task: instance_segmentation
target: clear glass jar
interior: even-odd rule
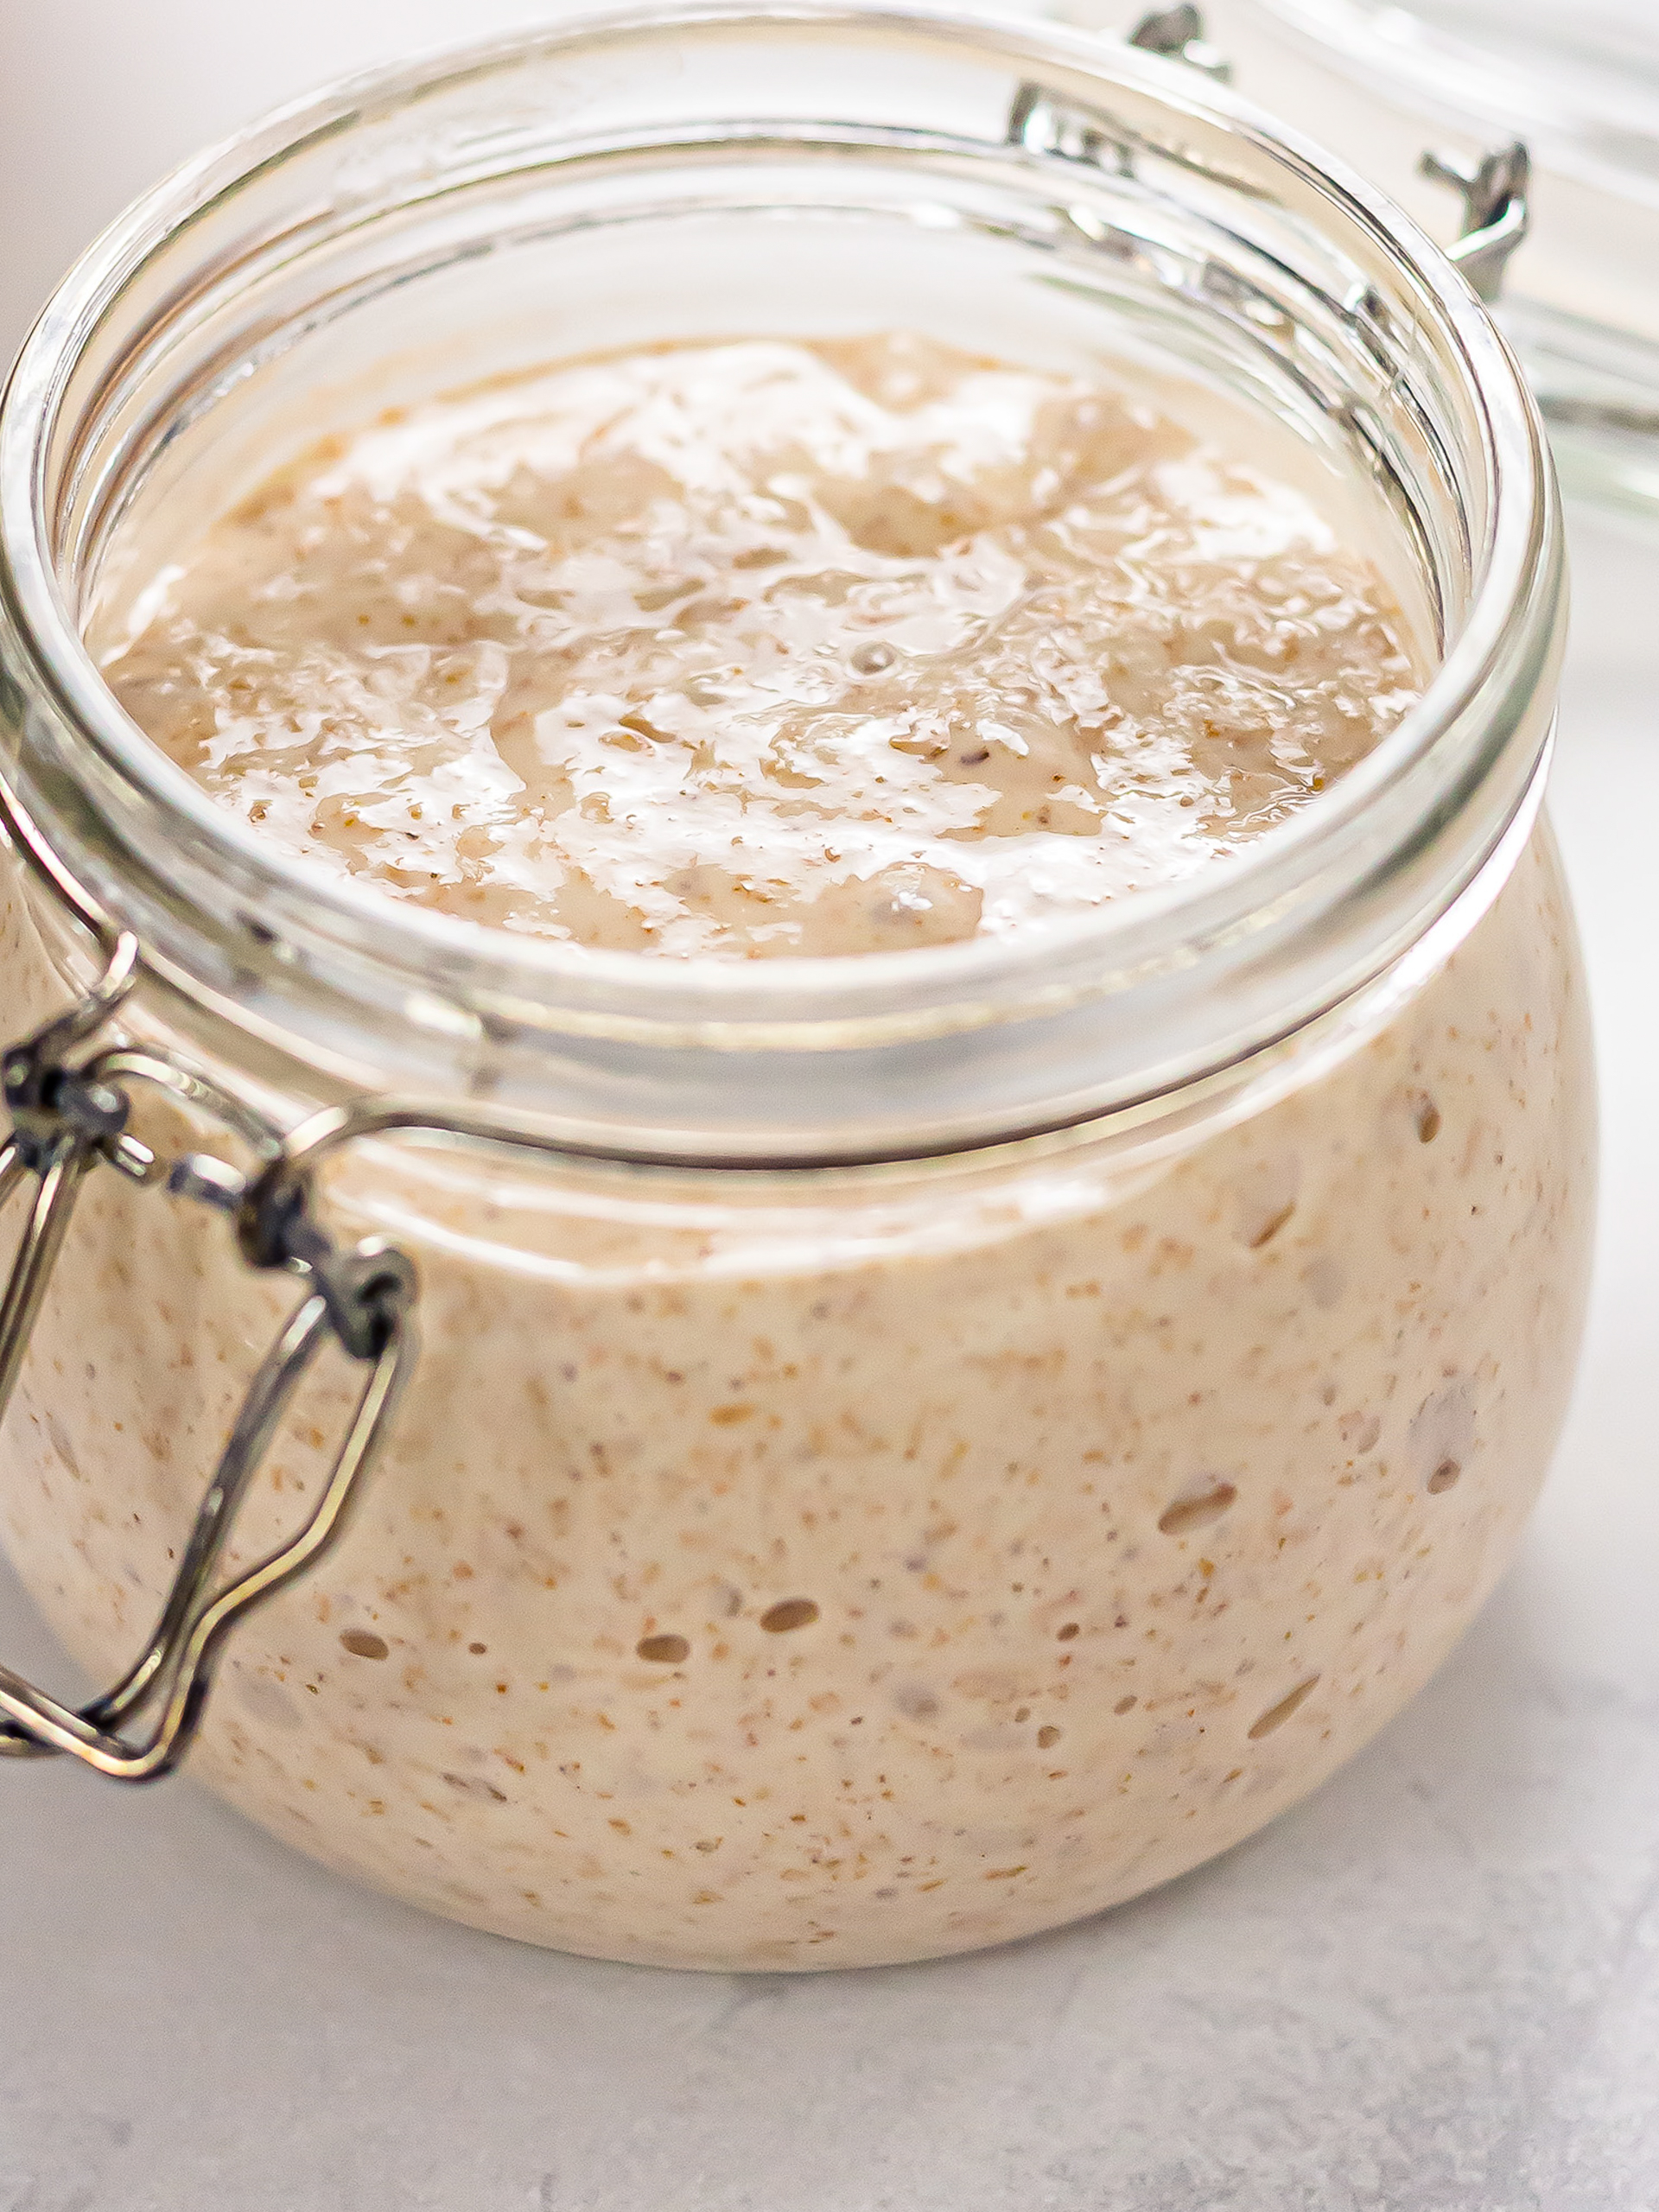
[[[228,1636],[193,1759],[208,1783],[302,1849],[445,1913],[540,1942],[652,1963],[772,1969],[919,1958],[1013,1937],[1107,1906],[1224,1849],[1315,1785],[1421,1684],[1492,1586],[1542,1474],[1570,1380],[1582,1306],[1593,1175],[1592,1077],[1575,940],[1540,803],[1563,599],[1559,518],[1536,417],[1508,352],[1457,275],[1368,188],[1189,72],[1079,35],[971,18],[796,6],[587,22],[359,82],[281,115],[162,186],[79,264],[29,343],[0,416],[5,775],[11,842],[3,1033],[22,1037],[89,988],[103,957],[73,908],[136,940],[138,978],[99,1034],[191,1071],[133,1123],[158,1154],[204,1150],[171,1197],[99,1164],[55,1265],[9,1424],[0,1516],[16,1563],[78,1660],[107,1675],[132,1661],[175,1578],[213,1459],[290,1305],[235,1170],[262,1130],[349,1131],[314,1176],[319,1218],[401,1247],[418,1273],[419,1365],[345,1533]],[[1038,360],[1118,358],[1230,396],[1318,475],[1441,643],[1423,702],[1324,799],[1235,863],[1039,939],[817,961],[675,963],[513,938],[391,903],[262,848],[120,715],[79,639],[102,594],[334,423],[477,372],[631,340],[894,323]],[[237,1573],[319,1503],[364,1363],[332,1353],[293,1399],[219,1564]]]

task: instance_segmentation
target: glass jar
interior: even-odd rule
[[[346,85],[205,156],[136,207],[73,273],[28,345],[0,417],[7,893],[2,1034],[23,1039],[81,1001],[81,1016],[10,1058],[10,1169],[35,1226],[9,1318],[34,1324],[9,1423],[0,1516],[17,1567],[79,1662],[121,1687],[79,1714],[0,1676],[13,1751],[66,1750],[132,1779],[176,1759],[303,1850],[441,1911],[529,1940],[647,1963],[776,1969],[920,1958],[1017,1936],[1105,1907],[1225,1848],[1317,1784],[1421,1685],[1500,1573],[1545,1466],[1573,1371],[1593,1186],[1592,1084],[1582,982],[1554,849],[1538,816],[1560,635],[1561,538],[1540,426],[1510,354],[1460,278],[1385,201],[1192,72],[1073,33],[964,17],[795,5],[588,22]],[[393,903],[271,850],[153,749],[116,707],[80,639],[105,597],[324,429],[492,367],[666,336],[874,329],[897,323],[1044,363],[1098,359],[1237,405],[1341,506],[1437,645],[1422,702],[1321,801],[1224,868],[1037,938],[842,959],[681,963],[517,938]]]

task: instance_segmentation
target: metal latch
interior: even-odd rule
[[[1507,264],[1529,230],[1530,157],[1525,143],[1516,140],[1472,162],[1433,149],[1423,152],[1418,166],[1422,175],[1459,192],[1464,203],[1460,236],[1446,252],[1484,302],[1492,303],[1500,297]]]
[[[9,1669],[0,1667],[0,1757],[73,1756],[112,1779],[142,1783],[175,1766],[197,1728],[220,1646],[233,1623],[306,1571],[337,1537],[360,1480],[378,1454],[415,1357],[415,1271],[404,1255],[373,1237],[342,1250],[320,1225],[309,1202],[310,1179],[291,1158],[284,1137],[242,1102],[169,1054],[136,1047],[87,1050],[129,992],[138,967],[135,940],[115,939],[104,975],[78,1007],[3,1055],[3,1089],[13,1129],[0,1150],[0,1208],[33,1183],[23,1228],[0,1307],[0,1417],[13,1392],[86,1177],[101,1165],[235,1217],[242,1251],[252,1266],[298,1274],[310,1287],[256,1372],[197,1513],[170,1590],[145,1649],[118,1684],[79,1710],[66,1707]],[[346,1432],[303,1525],[251,1567],[226,1577],[220,1565],[239,1510],[308,1370],[330,1340],[367,1372]],[[149,1084],[183,1106],[212,1114],[251,1147],[257,1166],[248,1177],[214,1155],[190,1153],[165,1163],[127,1130],[134,1084]],[[148,1714],[137,1737],[118,1731]]]
[[[1145,15],[1128,36],[1128,43],[1142,50],[1183,61],[1223,84],[1231,83],[1233,70],[1230,59],[1205,38],[1204,22],[1197,5],[1182,4],[1155,10]]]
[[[1500,296],[1508,263],[1529,231],[1530,157],[1526,143],[1517,139],[1472,160],[1432,149],[1423,152],[1419,163],[1421,174],[1458,192],[1463,200],[1463,217],[1459,236],[1446,251],[1482,300],[1491,305]],[[1128,44],[1185,63],[1221,83],[1230,84],[1234,73],[1230,59],[1207,40],[1202,15],[1195,4],[1182,4],[1147,12],[1128,35]]]

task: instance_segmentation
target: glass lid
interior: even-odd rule
[[[1058,0],[1055,13],[1229,75],[1246,96],[1345,155],[1447,245],[1509,215],[1504,237],[1478,268],[1465,264],[1521,353],[1549,424],[1567,490],[1659,523],[1659,0],[1206,0],[1206,5],[1140,10],[1128,0]]]
[[[1373,80],[1379,72],[1419,99],[1425,111],[1475,120],[1526,136],[1534,158],[1637,198],[1659,195],[1659,10],[1651,0],[1584,0],[1568,10],[1554,0],[1417,0],[1408,7],[1390,0],[1255,0],[1255,10],[1327,50],[1334,60]]]

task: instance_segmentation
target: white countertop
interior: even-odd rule
[[[1458,1654],[1416,1705],[1315,1800],[1218,1863],[1099,1921],[1014,1948],[930,1967],[818,1977],[682,1976],[599,1965],[480,1936],[349,1886],[270,1840],[181,1779],[137,1794],[54,1766],[0,1772],[0,2212],[1655,2212],[1659,2178],[1659,1449],[1649,1384],[1658,1371],[1659,1053],[1651,1013],[1659,941],[1659,550],[1577,520],[1577,616],[1554,804],[1590,954],[1605,1083],[1605,1187],[1598,1281],[1582,1382],[1554,1473],[1519,1564]],[[0,1581],[0,1650],[61,1683],[64,1666],[12,1584]]]

